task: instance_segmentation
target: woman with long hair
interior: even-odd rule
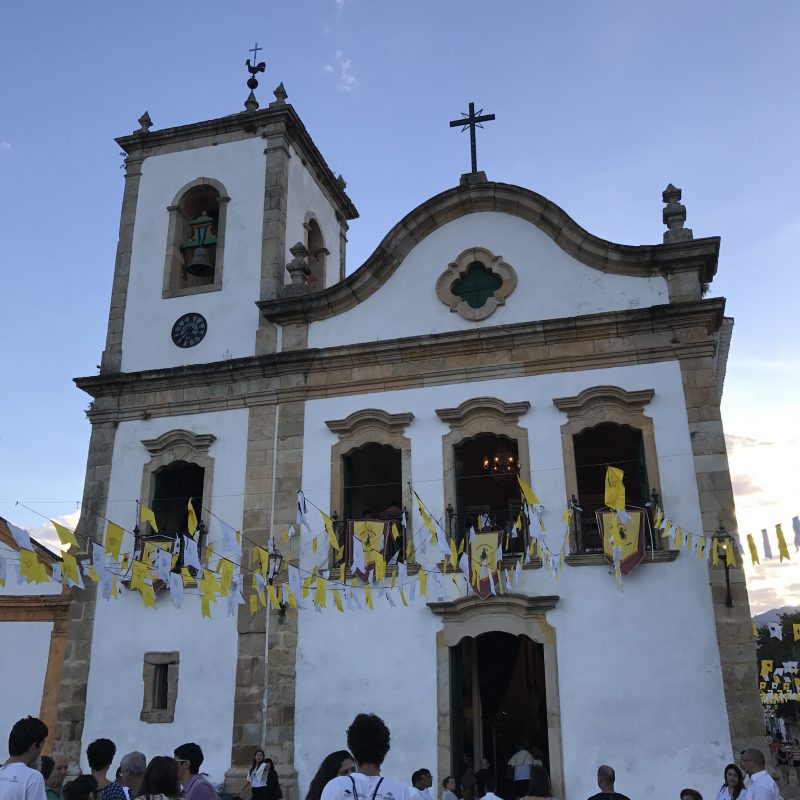
[[[744,778],[742,770],[735,764],[731,763],[726,766],[724,772],[724,782],[718,794],[717,800],[746,800],[747,796],[747,791],[744,786]]]
[[[174,758],[163,756],[155,756],[150,761],[145,770],[138,796],[147,800],[178,800],[181,796],[181,792],[178,777],[177,764]]]
[[[267,771],[268,767],[264,751],[258,748],[254,754],[251,767],[247,775],[247,779],[240,792],[241,795],[249,784],[251,790],[251,796],[252,800],[266,800],[267,782]]]
[[[329,781],[336,777],[349,775],[355,771],[355,763],[351,754],[345,750],[332,752],[324,758],[310,784],[305,800],[320,800],[322,791]]]

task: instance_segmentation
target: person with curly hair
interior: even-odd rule
[[[381,766],[390,748],[390,731],[382,719],[374,714],[357,714],[347,731],[347,743],[355,761],[356,771],[351,775],[334,777],[322,791],[321,800],[411,800],[411,789],[401,781],[381,775]]]

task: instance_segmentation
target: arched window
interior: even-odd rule
[[[307,243],[306,248],[308,252],[307,262],[309,267],[308,286],[313,290],[319,290],[325,288],[326,278],[326,256],[330,253],[325,247],[321,230],[315,218],[309,218],[305,225],[307,232]]]
[[[188,505],[190,498],[198,521],[202,516],[204,477],[204,469],[199,465],[182,461],[176,461],[161,468],[154,474],[153,508],[160,533],[171,536],[187,532]]]
[[[169,210],[168,238],[163,293],[164,298],[213,290],[221,288],[226,203],[229,199],[222,184],[211,179],[201,178],[184,187],[177,195]]]

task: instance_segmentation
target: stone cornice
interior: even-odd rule
[[[210,144],[210,138],[228,141],[259,136],[266,138],[270,133],[284,131],[291,143],[317,176],[344,218],[350,220],[358,218],[359,214],[351,200],[340,185],[291,104],[287,104],[251,112],[246,111],[211,120],[144,133],[136,133],[121,137],[115,140],[133,162],[137,162],[146,157]]]
[[[455,408],[438,409],[434,411],[442,421],[448,423],[453,428],[463,426],[467,421],[476,416],[491,416],[503,418],[510,424],[518,424],[519,418],[530,410],[531,404],[527,401],[508,403],[497,398],[489,397],[470,398]]]
[[[328,420],[324,422],[330,430],[341,437],[351,435],[362,427],[380,427],[392,432],[404,433],[405,429],[414,419],[413,413],[390,414],[380,409],[365,409],[353,413],[341,420]]]
[[[587,388],[576,396],[552,399],[554,404],[560,411],[566,412],[570,416],[581,414],[590,406],[597,404],[612,404],[633,410],[640,410],[651,401],[655,393],[653,389],[648,389],[637,391],[630,391],[614,386],[605,385]]]
[[[95,422],[221,410],[321,397],[492,379],[715,355],[714,333],[721,322],[725,301],[716,299],[689,303],[440,334],[319,349],[288,351],[278,354],[133,373],[113,373],[75,379],[78,386],[97,400],[88,417]],[[354,375],[355,368],[374,367],[375,376]],[[497,352],[511,353],[510,362],[497,361]],[[442,366],[442,359],[452,361],[452,366]]]
[[[510,214],[527,220],[545,232],[566,252],[585,265],[606,273],[642,277],[663,276],[679,272],[697,272],[700,283],[709,283],[716,272],[720,242],[718,236],[671,244],[633,246],[616,244],[599,238],[586,231],[560,208],[535,192],[514,185],[486,182],[453,188],[434,197],[417,207],[395,225],[364,264],[344,280],[327,289],[306,295],[261,301],[257,304],[267,319],[276,324],[308,322],[324,319],[348,310],[370,296],[386,282],[416,244],[442,225],[467,214],[488,211]]]
[[[142,443],[152,456],[158,456],[179,444],[205,454],[216,439],[213,434],[195,434],[182,428],[177,430],[169,431],[154,439],[142,440]]]
[[[66,592],[58,595],[43,595],[39,594],[16,596],[0,595],[0,621],[62,621],[67,618],[70,602],[70,594]]]
[[[434,601],[427,604],[433,613],[447,621],[467,621],[476,614],[506,612],[522,617],[541,616],[546,612],[555,608],[559,600],[559,596],[530,596],[513,593],[502,595],[491,596],[483,601],[474,594],[460,597],[452,601]]]

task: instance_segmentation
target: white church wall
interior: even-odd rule
[[[138,592],[123,591],[120,598],[106,602],[99,598],[96,605],[85,723],[82,746],[101,736],[110,738],[116,743],[118,757],[132,750],[139,749],[148,756],[170,754],[176,746],[187,741],[196,741],[206,754],[203,768],[214,782],[221,782],[230,760],[237,649],[236,617],[227,617],[226,600],[212,606],[212,619],[201,618],[198,589],[188,589],[181,609],[174,608],[166,591],[157,597],[157,610],[145,609]],[[115,439],[107,516],[130,530],[135,518],[135,500],[140,496],[143,470],[150,457],[141,442],[177,428],[217,436],[208,453],[214,460],[213,497],[203,499],[203,505],[236,529],[241,528],[247,439],[248,411],[243,409],[215,413],[125,422],[120,423]],[[143,696],[143,657],[145,652],[179,651],[180,657],[177,701],[173,723],[147,723],[139,720]],[[223,533],[216,519],[206,513],[202,516],[209,528],[208,543],[217,552]],[[122,551],[130,550],[133,538],[127,533]]]
[[[340,226],[336,218],[336,212],[303,162],[295,149],[290,147],[286,220],[286,263],[292,259],[290,249],[298,242],[307,245],[307,232],[304,225],[309,214],[316,220],[321,230],[325,246],[330,253],[326,258],[326,288],[339,281],[340,261]],[[290,273],[286,272],[283,279],[286,284],[290,283]]]
[[[543,231],[521,218],[495,212],[478,212],[461,217],[440,227],[414,247],[383,287],[350,310],[309,326],[309,347],[323,347],[452,331],[471,330],[480,325],[485,327],[646,307],[669,302],[666,280],[660,277],[646,278],[612,275],[584,265],[566,253]],[[441,274],[467,247],[482,247],[503,258],[517,272],[517,288],[488,319],[481,323],[466,320],[443,304],[436,294],[436,282]]]
[[[8,733],[15,722],[27,715],[39,717],[53,622],[1,622],[0,630],[0,684],[3,688],[2,699],[0,703],[0,764],[8,757]]]
[[[172,367],[254,355],[258,310],[254,303],[260,296],[261,257],[265,171],[264,140],[256,137],[234,142],[149,157],[143,161],[136,213],[123,338],[122,371],[131,371]],[[163,299],[162,294],[168,230],[168,208],[182,187],[201,176],[222,182],[231,199],[228,203],[221,290]],[[188,312],[199,312],[207,319],[208,331],[203,341],[195,347],[182,349],[171,341],[171,328],[179,317]]]
[[[514,590],[533,595],[559,595],[559,604],[547,617],[556,630],[566,796],[587,796],[595,792],[594,773],[598,763],[611,763],[618,771],[620,789],[630,796],[656,797],[690,785],[711,791],[731,749],[707,567],[683,551],[673,563],[643,564],[626,581],[620,593],[607,567],[565,567],[558,581],[543,569],[526,570]],[[444,508],[442,437],[450,428],[436,417],[435,408],[454,407],[472,397],[488,395],[510,402],[528,400],[533,407],[518,423],[528,429],[532,482],[545,508],[545,523],[554,549],[561,545],[566,497],[560,427],[567,418],[551,401],[597,385],[617,385],[629,391],[654,388],[655,396],[644,412],[654,420],[662,497],[667,512],[692,531],[702,527],[679,365],[675,362],[631,366],[315,400],[306,404],[303,488],[311,502],[329,509],[330,449],[337,439],[323,423],[372,406],[392,413],[411,412],[416,416],[405,432],[411,440],[413,485],[435,516],[441,518]],[[436,771],[436,702],[435,633],[440,624],[418,598],[409,609],[393,608],[376,596],[376,610],[339,613],[332,608],[318,615],[309,607],[299,617],[296,749],[301,785],[306,785],[325,752],[344,744],[343,730],[357,712],[385,713],[395,743],[385,771],[407,778],[412,770],[426,764]],[[453,596],[448,578],[441,589],[429,579],[428,599]],[[419,561],[431,570],[441,555],[430,543]],[[307,570],[324,559],[305,548],[302,563]],[[415,530],[423,530],[417,509],[410,509]],[[314,519],[314,534],[323,530]]]

